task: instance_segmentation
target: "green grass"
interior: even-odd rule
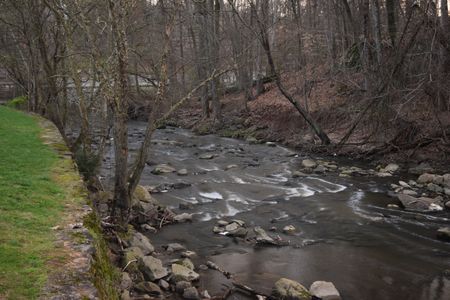
[[[41,142],[39,135],[41,131],[36,119],[23,113],[4,107],[0,107],[0,299],[36,299],[46,280],[49,269],[47,262],[56,255],[58,251],[54,244],[54,233],[50,228],[59,222],[63,211],[65,195],[62,188],[53,180],[52,173],[58,160],[57,154]]]

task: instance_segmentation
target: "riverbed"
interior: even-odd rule
[[[198,136],[186,129],[167,128],[156,131],[152,145],[152,153],[142,176],[141,185],[157,187],[153,196],[161,203],[180,213],[184,212],[193,213],[193,222],[165,226],[155,235],[148,236],[159,250],[164,244],[178,242],[199,255],[194,260],[197,266],[210,260],[233,274],[238,281],[268,294],[274,282],[282,276],[298,281],[307,287],[316,280],[332,281],[345,299],[434,299],[439,300],[450,299],[450,244],[437,240],[435,234],[438,228],[450,223],[449,211],[427,214],[385,208],[395,200],[387,195],[389,183],[396,183],[400,178],[354,177],[339,177],[336,172],[296,178],[292,176],[306,156],[293,150],[278,145],[253,144],[240,140],[219,137],[214,135]],[[272,235],[289,241],[289,245],[282,247],[255,247],[226,236],[214,234],[212,230],[218,219],[237,219],[245,221],[248,227],[260,226]],[[200,289],[207,289],[212,296],[222,294],[230,284],[219,272],[212,270],[201,271]],[[132,122],[129,129],[130,151],[133,155],[142,141],[145,123]],[[177,170],[186,169],[188,175],[180,176],[176,172],[158,175],[151,173],[155,166],[162,163],[168,164]],[[113,174],[113,155],[110,151],[102,167],[102,176],[106,182]],[[294,225],[297,229],[296,235],[286,235],[280,231],[285,225]],[[180,203],[192,207],[188,210],[179,210]],[[348,160],[344,163],[368,167]],[[236,294],[233,299],[247,299]],[[276,226],[277,232],[268,231]]]

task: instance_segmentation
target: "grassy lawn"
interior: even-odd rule
[[[57,224],[64,208],[64,191],[52,178],[54,168],[58,161],[57,155],[47,146],[42,143],[39,136],[41,130],[36,119],[23,113],[0,106],[0,299],[36,299],[46,280],[48,272],[48,261],[58,255],[58,250],[54,244],[54,234],[51,228]]]

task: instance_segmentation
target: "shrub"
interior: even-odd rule
[[[27,105],[28,100],[27,96],[20,96],[10,100],[6,103],[7,108],[8,107],[18,109],[25,109]]]

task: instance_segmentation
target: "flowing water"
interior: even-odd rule
[[[400,180],[396,178],[383,179],[371,177],[342,178],[334,174],[296,178],[292,178],[292,172],[298,170],[303,156],[281,146],[253,145],[243,141],[210,135],[198,137],[188,130],[169,128],[156,131],[153,143],[151,159],[142,176],[141,184],[155,186],[162,184],[182,183],[181,187],[152,195],[162,203],[177,210],[180,203],[192,203],[194,208],[186,212],[195,214],[193,223],[165,226],[157,235],[149,236],[156,247],[173,242],[179,242],[199,255],[194,261],[197,265],[210,260],[232,273],[238,281],[268,294],[274,282],[283,276],[300,282],[307,287],[316,280],[332,281],[345,299],[406,299],[417,300],[434,299],[439,300],[450,299],[450,244],[436,240],[435,235],[437,228],[450,224],[450,215],[445,212],[434,214],[421,214],[386,208],[387,204],[394,201],[386,195],[388,184]],[[290,240],[290,245],[283,247],[253,247],[229,237],[213,234],[212,229],[219,218],[244,220],[248,227],[260,226],[272,234]],[[223,294],[230,284],[218,271],[200,271],[202,278],[199,284],[201,289],[207,289],[212,295]],[[131,153],[139,147],[146,124],[134,121],[130,126]],[[178,170],[184,168],[188,170],[188,176],[180,176],[175,173],[156,175],[151,174],[155,164],[166,163]],[[104,164],[102,172],[105,178],[112,178],[112,153]],[[279,232],[285,225],[294,225],[300,232],[292,237]],[[214,155],[213,159],[200,159],[205,153]],[[279,229],[275,234],[267,230],[274,226]],[[235,294],[234,299],[246,299]]]

